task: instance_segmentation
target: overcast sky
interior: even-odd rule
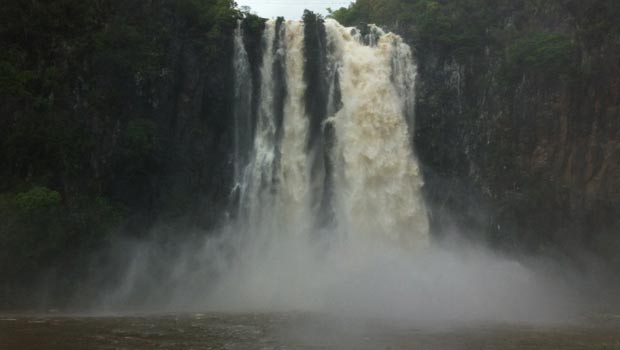
[[[287,19],[300,19],[305,8],[324,15],[327,14],[326,8],[338,9],[338,8],[346,6],[354,0],[237,0],[239,6],[250,6],[254,12],[262,17],[269,18],[274,18],[279,16],[283,16]]]

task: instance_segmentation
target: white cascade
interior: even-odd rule
[[[321,176],[332,176],[332,202],[335,233],[347,242],[362,242],[389,241],[401,246],[424,247],[428,242],[428,220],[421,193],[422,179],[412,148],[414,89],[416,73],[411,51],[399,36],[371,25],[369,37],[361,38],[357,29],[344,27],[329,18],[325,23],[327,47],[325,77],[329,88],[328,115],[322,126],[329,124],[334,128],[335,139],[329,155],[332,165],[332,173]],[[272,235],[312,234],[315,213],[311,210],[310,198],[314,190],[308,151],[308,117],[305,112],[304,51],[304,23],[294,21],[283,22],[278,28],[277,21],[267,21],[263,37],[263,57],[261,71],[260,96],[253,156],[248,164],[243,205],[247,207],[246,230],[260,232],[255,234]],[[284,55],[284,83],[286,87],[282,125],[280,133],[275,118],[277,79],[274,68],[278,55]],[[340,103],[336,105],[333,97],[339,88]]]
[[[248,55],[244,43],[242,23],[239,19],[234,34],[234,54],[233,58],[234,78],[234,96],[235,102],[233,106],[234,128],[234,178],[235,186],[234,191],[243,191],[239,188],[243,183],[243,167],[247,163],[252,127],[251,115],[252,111],[252,92],[253,88],[251,70]]]
[[[406,116],[413,107],[408,97],[413,94],[415,74],[408,74],[399,81],[392,81],[393,68],[413,67],[411,55],[403,54],[405,44],[400,37],[392,33],[384,34],[375,28],[370,46],[362,44],[354,28],[346,28],[331,19],[325,22],[328,38],[332,43],[341,66],[339,70],[342,108],[328,120],[333,123],[336,131],[335,163],[336,175],[335,188],[340,232],[348,232],[349,240],[358,235],[385,238],[411,247],[424,246],[428,243],[428,221],[421,192],[422,180],[416,160],[413,154]]]

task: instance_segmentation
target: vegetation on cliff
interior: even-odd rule
[[[182,163],[177,160],[190,146],[172,148],[179,138],[194,140],[186,134],[197,134],[226,112],[226,91],[210,87],[224,85],[230,35],[241,13],[230,0],[158,0],[154,1],[84,0],[22,1],[7,0],[0,4],[0,130],[0,261],[4,302],[24,291],[43,278],[52,267],[60,270],[64,281],[77,280],[90,253],[103,246],[120,224],[129,225],[131,234],[142,234],[156,218],[185,211],[192,204],[171,202],[175,190],[166,190],[165,186],[174,186],[165,176]],[[194,75],[210,77],[209,86],[200,86],[201,93],[208,94],[209,103],[195,112],[183,112],[180,106],[189,93],[181,88]],[[191,73],[184,61],[189,55],[200,61]],[[178,136],[179,128],[190,128]],[[197,120],[194,126],[187,121]]]

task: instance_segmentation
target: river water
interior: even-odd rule
[[[365,319],[337,318],[314,314],[291,313],[279,314],[186,314],[149,316],[109,317],[37,316],[0,316],[0,350],[20,350],[39,349],[43,350],[134,349],[261,349],[374,349],[478,350],[483,349],[620,349],[620,318],[611,316],[590,319],[580,325],[541,326],[489,324],[463,325],[421,325],[407,320],[393,321]]]

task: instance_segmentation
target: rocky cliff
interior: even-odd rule
[[[620,249],[620,118],[620,33],[612,17],[619,9],[612,1],[572,1],[526,2],[516,1],[472,10],[467,18],[481,18],[482,29],[476,31],[454,20],[451,25],[465,33],[473,31],[475,40],[448,41],[440,36],[427,35],[419,22],[410,27],[399,25],[416,47],[419,66],[419,82],[416,122],[416,150],[424,165],[427,194],[436,231],[464,230],[500,246],[525,253],[604,257],[602,264],[620,266],[617,253]]]
[[[0,97],[0,219],[0,261],[3,293],[0,305],[11,306],[20,301],[45,300],[41,296],[49,292],[50,300],[58,301],[68,299],[73,288],[102,263],[92,263],[93,253],[103,251],[110,241],[122,237],[145,237],[154,225],[175,223],[174,228],[165,232],[167,237],[187,236],[190,228],[211,229],[221,222],[231,188],[230,149],[232,124],[229,117],[231,106],[232,33],[241,14],[228,0],[84,1],[61,0],[44,2],[5,1],[0,6]]]

